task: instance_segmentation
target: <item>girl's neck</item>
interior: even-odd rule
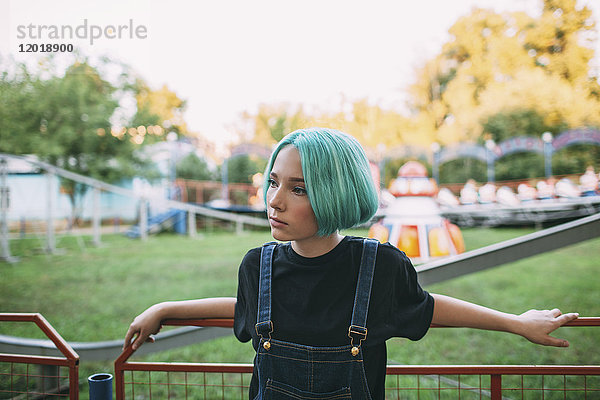
[[[344,237],[337,232],[329,236],[323,237],[314,237],[307,239],[296,241],[291,241],[292,248],[298,255],[309,258],[317,257],[327,253],[333,249],[341,242]]]

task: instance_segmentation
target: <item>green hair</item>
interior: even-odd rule
[[[304,179],[309,200],[316,217],[319,228],[317,234],[321,236],[328,236],[339,230],[350,228],[370,220],[378,209],[378,197],[368,160],[362,147],[355,138],[338,130],[323,128],[310,128],[297,130],[287,135],[278,143],[271,156],[265,171],[265,182],[263,186],[264,199],[267,207],[267,192],[269,185],[268,179],[279,151],[286,146],[291,145],[297,149],[300,155]]]

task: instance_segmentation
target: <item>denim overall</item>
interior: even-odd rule
[[[261,339],[258,347],[256,365],[259,383],[259,391],[256,399],[371,399],[363,366],[363,356],[360,343],[366,338],[367,332],[366,323],[378,242],[372,239],[364,239],[363,248],[351,322],[348,333],[350,344],[336,347],[317,347],[301,345],[282,341],[270,338],[274,328],[271,318],[271,285],[272,257],[275,243],[266,243],[261,250],[258,313],[256,330]]]

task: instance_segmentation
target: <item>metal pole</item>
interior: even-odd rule
[[[96,246],[100,246],[101,244],[100,223],[101,221],[100,198],[101,193],[99,188],[95,187],[94,186],[92,195],[93,197],[93,215],[92,219],[93,231],[93,244]]]
[[[430,147],[432,152],[432,176],[436,183],[437,184],[439,185],[439,166],[440,152],[441,148],[438,142],[433,142]]]
[[[495,182],[495,163],[494,150],[496,146],[495,142],[491,139],[485,140],[485,144],[487,163],[487,172],[488,182]]]
[[[143,241],[147,240],[148,234],[148,223],[147,206],[148,204],[146,199],[141,197],[140,202],[140,218],[139,225],[140,233],[140,237]]]
[[[193,211],[188,211],[187,216],[188,214],[188,232],[190,237],[193,238],[197,237],[196,220],[196,215]]]
[[[51,254],[56,252],[56,244],[54,232],[54,219],[53,215],[54,201],[54,180],[56,179],[56,175],[52,171],[48,170],[47,175],[47,208],[46,212],[47,216],[46,227],[47,227],[46,244],[46,252]]]
[[[495,182],[495,177],[494,164],[493,160],[489,159],[488,160],[488,169],[487,174],[488,178],[488,182]]]
[[[494,160],[492,149],[487,149],[487,174],[488,182],[495,182]]]
[[[380,172],[380,179],[379,188],[381,189],[385,188],[385,183],[386,173],[385,169],[386,165],[386,158],[382,157],[379,164]]]
[[[229,200],[228,185],[228,160],[227,158],[223,160],[222,169],[222,196],[221,194],[222,199],[226,201]]]
[[[552,176],[552,155],[553,147],[552,149],[552,144],[553,143],[544,141],[544,152],[545,170],[545,174],[546,178],[548,178]]]
[[[7,167],[7,163],[6,158],[2,157],[0,160],[0,222],[1,226],[0,233],[0,239],[2,251],[0,258],[0,260],[13,263],[19,260],[11,256],[8,238],[9,233],[8,228],[8,220],[7,216],[9,205],[9,189],[6,183]]]
[[[432,171],[435,182],[439,185],[439,150],[433,153],[433,165],[432,167],[433,171]]]

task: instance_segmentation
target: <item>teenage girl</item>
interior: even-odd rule
[[[160,303],[152,306],[134,319],[125,337],[125,344],[137,349],[145,341],[154,341],[151,335],[159,332],[163,319],[234,318],[234,333],[243,343],[251,340],[257,353],[249,398],[384,399],[386,355],[385,341],[392,337],[406,337],[416,341],[424,336],[431,323],[509,332],[520,335],[534,343],[567,348],[569,342],[548,335],[560,326],[578,317],[576,313],[562,314],[560,310],[531,310],[519,315],[504,313],[446,296],[426,292],[419,286],[414,268],[404,253],[389,244],[340,234],[341,230],[369,221],[377,210],[378,200],[367,158],[360,144],[351,136],[332,129],[313,128],[291,132],[275,147],[266,170],[265,199],[272,235],[277,241],[249,251],[240,264],[237,298],[211,298]]]

